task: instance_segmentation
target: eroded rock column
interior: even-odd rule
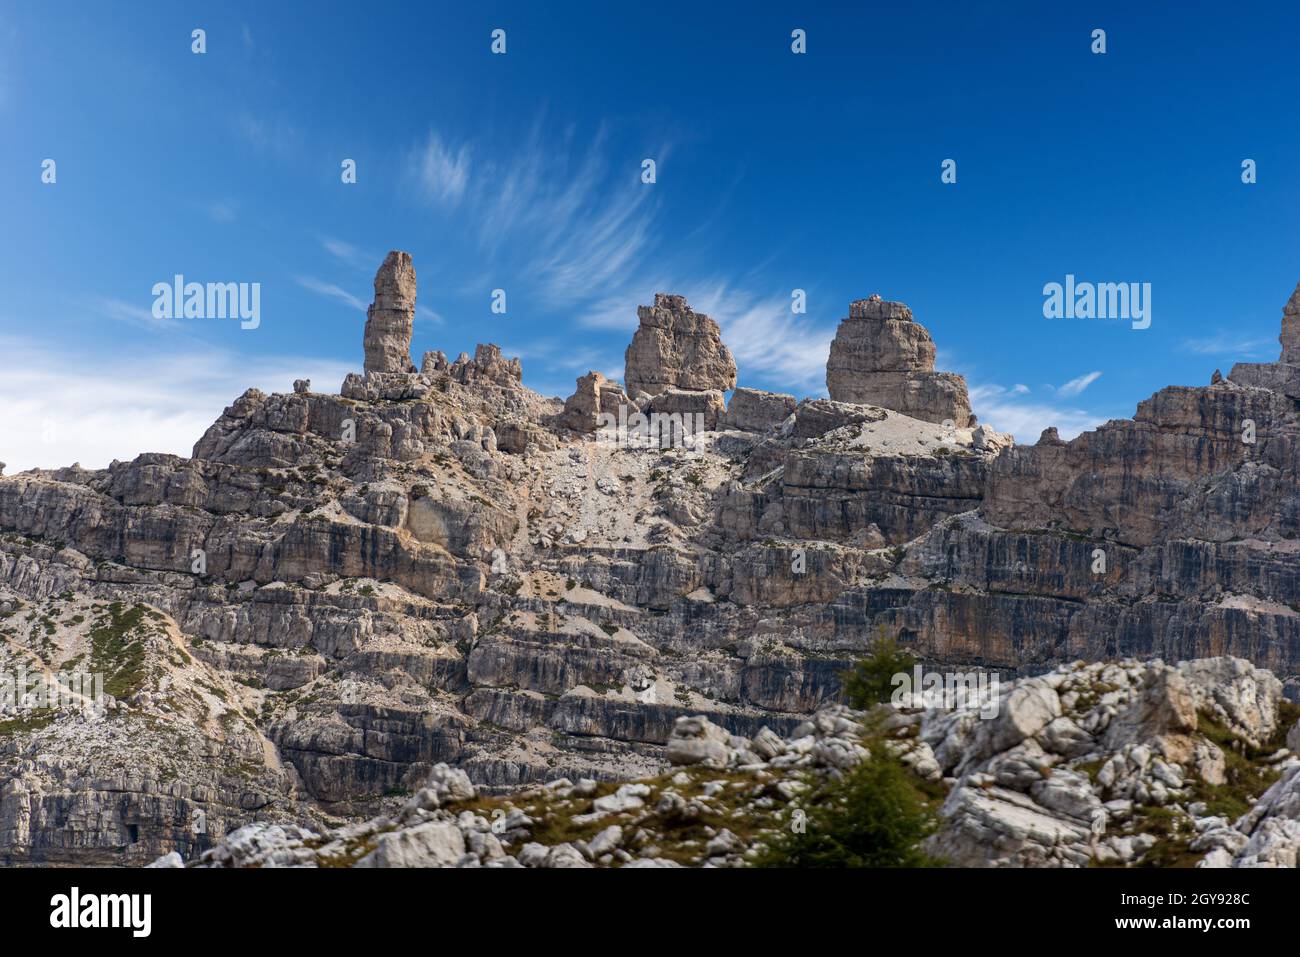
[[[364,335],[365,363],[365,373],[411,373],[416,371],[410,357],[410,352],[416,296],[416,275],[409,252],[391,251],[374,278],[374,300],[368,309]]]

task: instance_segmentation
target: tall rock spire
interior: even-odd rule
[[[416,295],[416,275],[410,254],[402,251],[391,251],[377,272],[374,281],[374,300],[368,310],[364,334],[365,372],[407,373],[416,371],[410,357],[410,352]]]

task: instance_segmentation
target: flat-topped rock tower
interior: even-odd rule
[[[956,373],[934,371],[935,344],[925,327],[914,321],[910,308],[901,302],[884,301],[879,295],[850,303],[850,315],[841,322],[830,349],[826,377],[830,398],[840,402],[875,405],[926,421],[940,423],[949,419],[959,428],[974,424],[965,379]]]

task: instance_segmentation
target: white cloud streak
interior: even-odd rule
[[[1208,337],[1188,339],[1180,343],[1180,349],[1188,353],[1237,359],[1257,359],[1278,351],[1279,347],[1277,338],[1240,336],[1224,333],[1219,333]]]
[[[369,305],[337,285],[310,276],[295,276],[295,282],[302,287],[320,295],[334,299],[356,310],[365,312]]]
[[[56,468],[79,462],[87,468],[105,467],[112,459],[130,460],[145,450],[189,456],[195,442],[228,404],[252,385],[267,391],[288,391],[294,378],[310,378],[318,391],[333,391],[352,368],[337,361],[285,356],[260,358],[213,350],[107,357],[101,354],[69,355],[65,347],[53,348],[20,338],[0,336],[0,350],[7,358],[5,375],[0,377],[0,459],[7,463],[6,475],[33,467]]]
[[[1068,398],[1078,396],[1103,374],[1099,371],[1094,371],[1075,378],[1062,385],[1056,390],[1058,395]]]
[[[969,392],[973,409],[981,422],[1001,431],[1012,433],[1018,442],[1023,444],[1036,442],[1043,430],[1055,426],[1063,439],[1070,439],[1103,423],[1107,418],[1082,409],[1066,407],[1047,402],[1023,398],[1028,389],[1021,393],[1019,384],[1011,390],[999,385],[972,385]]]
[[[469,183],[471,163],[469,147],[463,144],[457,151],[450,150],[435,132],[430,132],[423,146],[413,151],[410,158],[413,173],[420,192],[425,199],[436,204],[456,205],[465,193]]]

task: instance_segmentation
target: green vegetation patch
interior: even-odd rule
[[[140,689],[145,677],[144,667],[146,648],[139,629],[144,620],[146,607],[138,604],[128,609],[120,602],[114,601],[108,608],[108,617],[100,618],[90,633],[91,645],[90,671],[104,674],[104,692],[116,698],[127,698]]]

